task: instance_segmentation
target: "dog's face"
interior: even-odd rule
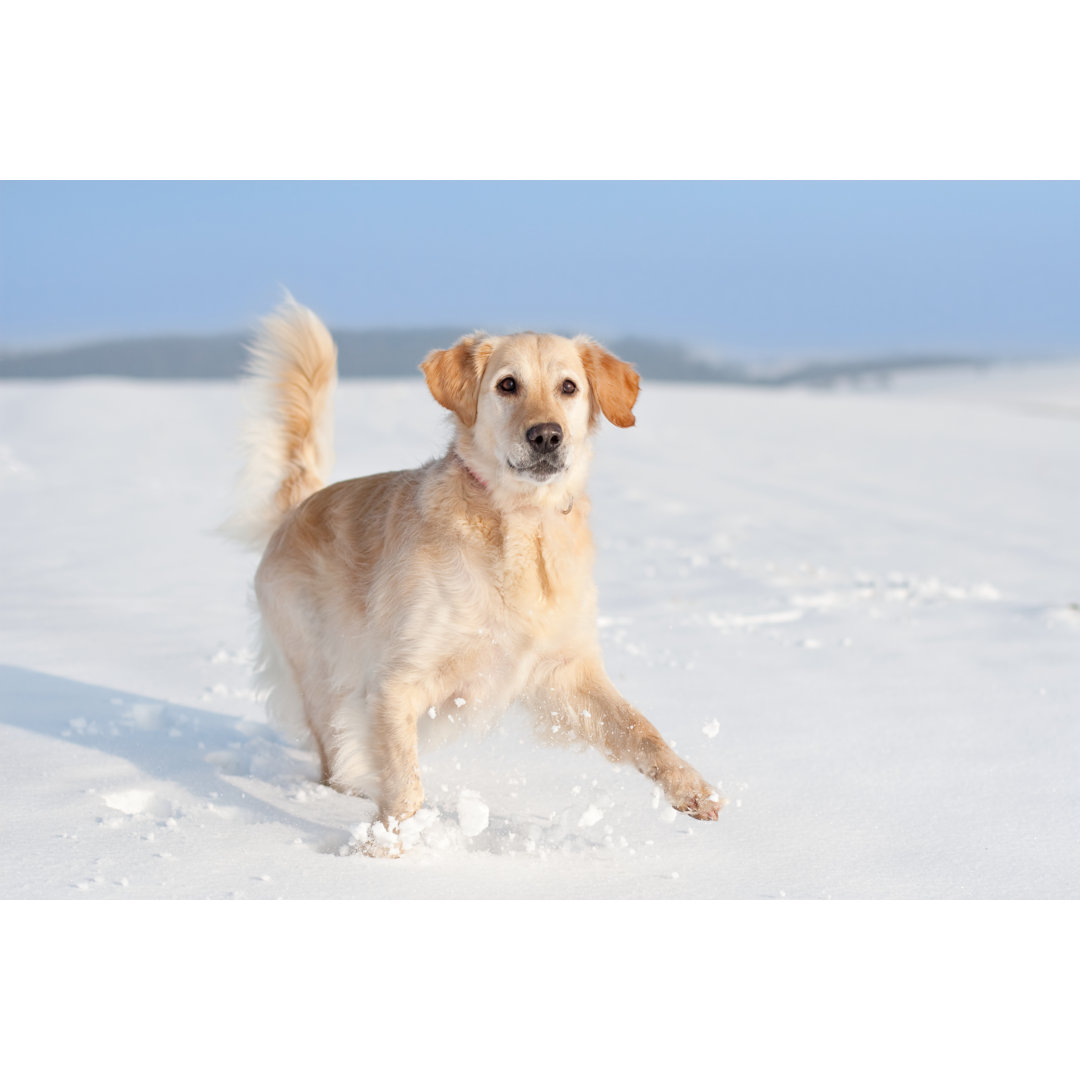
[[[638,378],[633,369],[585,337],[570,339],[554,335],[527,333],[491,338],[479,333],[459,340],[451,349],[433,351],[421,366],[435,400],[453,411],[459,419],[459,452],[465,449],[469,464],[488,480],[510,478],[534,485],[546,485],[569,475],[577,463],[584,464],[588,436],[602,414],[618,426],[634,425],[632,409],[638,393]]]
[[[474,444],[487,461],[503,464],[522,479],[544,485],[567,471],[588,435],[590,414],[590,392],[584,366],[572,341],[551,335],[517,335],[500,340],[492,349],[479,382]]]

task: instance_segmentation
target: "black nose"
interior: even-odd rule
[[[555,450],[561,443],[564,434],[561,427],[558,423],[543,423],[531,427],[526,433],[526,439],[537,454],[548,454]]]

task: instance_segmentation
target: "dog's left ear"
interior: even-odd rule
[[[479,384],[487,359],[494,347],[482,330],[463,337],[449,349],[431,351],[420,366],[430,391],[438,403],[455,413],[468,428],[476,421]]]
[[[604,416],[614,425],[625,428],[635,425],[635,418],[632,410],[639,393],[639,376],[631,365],[617,358],[591,339],[582,335],[573,339],[584,367],[590,386],[594,403],[598,404]],[[593,422],[597,420],[594,407]]]

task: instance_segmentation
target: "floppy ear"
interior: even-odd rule
[[[479,382],[488,356],[493,348],[493,344],[485,341],[486,335],[483,331],[477,331],[460,339],[449,349],[431,351],[420,366],[432,395],[439,404],[455,413],[466,426],[472,426],[476,419]]]
[[[639,385],[639,376],[630,364],[620,360],[588,337],[580,336],[574,339],[590,385],[594,402],[598,404],[605,417],[614,425],[625,428],[636,424],[632,409],[638,397]],[[593,422],[597,419],[594,409]]]

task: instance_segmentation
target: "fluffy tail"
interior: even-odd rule
[[[285,302],[261,323],[259,334],[250,348],[245,387],[249,414],[242,434],[247,458],[234,498],[234,511],[220,531],[252,548],[262,550],[287,513],[324,485],[333,464],[332,437],[333,433],[332,398],[337,379],[337,351],[329,332],[315,314],[288,296]]]

